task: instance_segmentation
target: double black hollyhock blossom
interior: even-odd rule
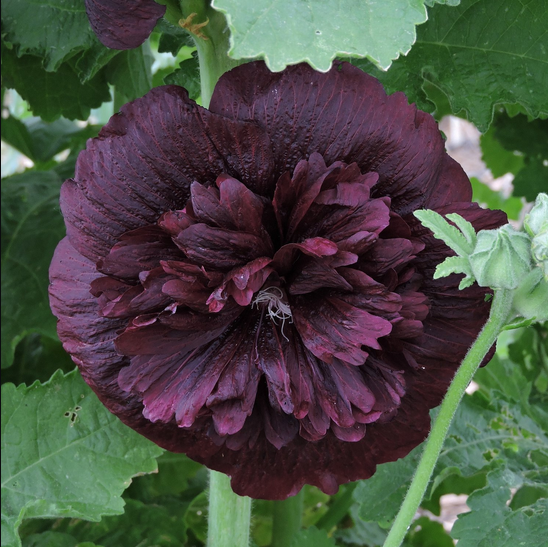
[[[84,0],[86,12],[92,28],[101,43],[110,48],[123,50],[138,47],[146,40],[154,28],[159,18],[165,14],[166,7],[157,3],[153,0]]]
[[[493,228],[505,222],[504,213],[483,210],[471,202],[471,186],[461,167],[447,155],[435,121],[397,93],[387,96],[379,82],[347,63],[337,63],[324,75],[303,64],[272,74],[261,61],[236,68],[219,79],[208,111],[196,105],[179,86],[164,86],[123,107],[78,157],[75,178],[63,183],[61,201],[68,236],[59,244],[51,268],[51,303],[62,342],[103,404],[129,426],[168,450],[184,453],[211,468],[230,474],[235,492],[257,498],[282,499],[297,492],[307,482],[332,495],[341,483],[371,477],[377,464],[401,458],[427,437],[430,409],[439,404],[459,364],[489,314],[484,289],[474,286],[459,292],[459,275],[433,281],[434,267],[452,252],[411,214],[419,207],[462,214],[478,229]]]

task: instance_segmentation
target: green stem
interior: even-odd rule
[[[424,451],[407,494],[383,547],[399,547],[403,540],[424,495],[445,440],[449,428],[457,408],[464,394],[466,389],[485,356],[494,343],[508,321],[511,313],[512,291],[506,290],[495,291],[489,318],[476,340],[468,352],[457,372],[442,403],[438,414],[425,445]]]
[[[208,107],[217,81],[224,73],[243,62],[228,57],[229,43],[230,34],[225,16],[221,13],[211,8],[209,0],[183,0],[182,4],[184,17],[187,17],[195,13],[192,23],[196,24],[203,23],[209,20],[208,24],[198,29],[206,38],[192,34],[197,50],[200,69],[201,87],[201,100],[204,107]]]
[[[289,547],[295,534],[301,529],[301,523],[303,507],[303,489],[298,494],[285,500],[273,502],[273,526],[271,547]]]
[[[215,471],[210,471],[209,508],[208,539],[207,547],[249,547],[249,538],[251,507],[251,498],[239,496],[232,491],[230,484],[230,477]]]
[[[315,525],[318,529],[323,529],[329,532],[335,526],[347,515],[354,501],[353,497],[353,493],[358,483],[352,483],[347,485],[346,486],[344,492],[336,498],[329,508],[328,512],[321,517]]]

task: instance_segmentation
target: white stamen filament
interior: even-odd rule
[[[266,304],[269,317],[276,323],[277,318],[282,321],[281,332],[285,339],[289,340],[285,335],[283,330],[286,320],[290,319],[292,323],[292,314],[290,306],[286,303],[282,301],[284,294],[282,290],[278,287],[270,287],[258,292],[252,302],[252,307],[258,306],[260,304]]]

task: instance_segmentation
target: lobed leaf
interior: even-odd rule
[[[58,370],[46,384],[35,383],[31,386],[7,384],[2,385],[2,545],[22,545],[16,535],[23,518],[47,518],[70,517],[98,521],[102,516],[122,514],[124,503],[120,496],[136,474],[153,472],[157,468],[155,458],[164,451],[131,430],[106,410],[75,370],[65,376]]]
[[[491,123],[496,105],[501,104],[517,105],[529,116],[536,118],[548,115],[548,4],[543,0],[462,0],[459,6],[451,9],[437,5],[429,9],[429,21],[417,29],[417,40],[409,54],[395,61],[389,71],[384,73],[366,61],[351,61],[356,65],[380,79],[389,92],[404,91],[411,102],[416,102],[420,109],[433,111],[429,85],[447,96],[453,113],[461,112],[482,131],[486,131]]]
[[[423,0],[386,0],[382,2],[347,0],[336,2],[281,2],[277,0],[214,0],[211,6],[226,15],[231,34],[229,55],[236,59],[263,58],[272,71],[282,71],[286,66],[307,61],[314,69],[324,72],[328,71],[334,58],[338,55],[348,55],[367,58],[383,69],[387,69],[394,59],[409,52],[416,38],[415,26],[426,21],[427,15]]]

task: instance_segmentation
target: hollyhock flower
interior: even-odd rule
[[[272,74],[261,61],[237,67],[218,80],[209,111],[197,106],[179,86],[160,87],[121,109],[78,157],[75,178],[64,183],[60,200],[68,234],[58,247],[51,268],[51,302],[62,342],[103,404],[125,423],[168,450],[185,453],[209,467],[230,474],[235,492],[257,498],[284,499],[309,482],[332,495],[341,483],[371,477],[377,464],[401,458],[424,439],[429,429],[429,410],[440,402],[460,362],[488,315],[485,290],[475,286],[458,291],[459,275],[433,281],[433,271],[451,251],[411,214],[420,207],[459,213],[481,230],[505,223],[504,213],[483,210],[471,202],[471,186],[461,167],[447,155],[435,121],[397,93],[387,96],[378,81],[347,63],[338,63],[324,75],[303,64]]]
[[[164,15],[166,7],[157,3],[153,0],[84,0],[87,15],[93,30],[100,41],[106,46],[113,49],[131,49],[139,46],[146,40],[154,28],[159,18]]]

